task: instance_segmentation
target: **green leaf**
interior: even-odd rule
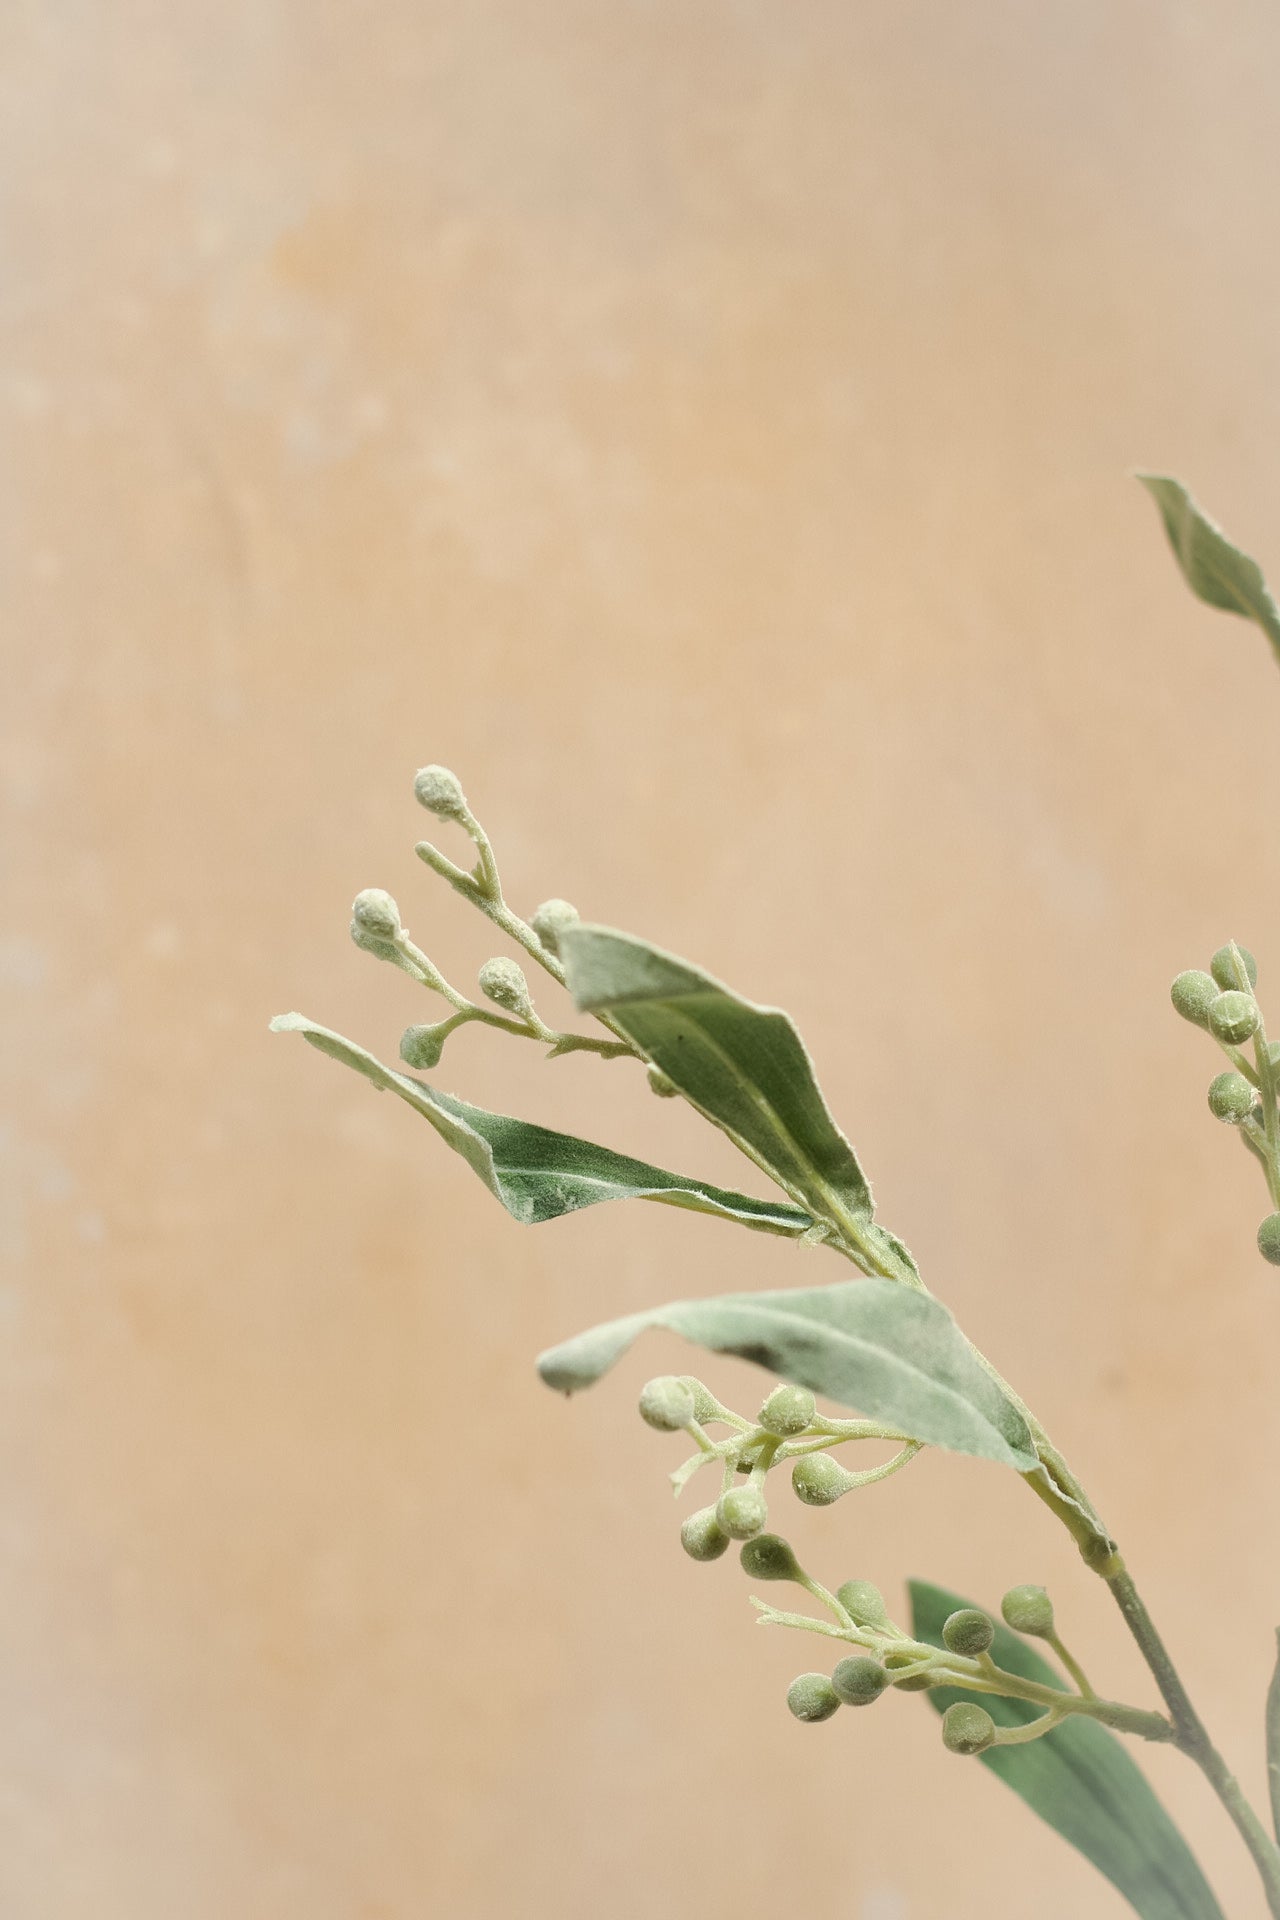
[[[980,1364],[949,1312],[931,1296],[881,1278],[803,1290],[731,1294],[703,1300],[679,1301],[595,1327],[539,1356],[539,1372],[549,1387],[570,1392],[591,1385],[619,1359],[642,1331],[654,1327],[668,1328],[713,1351],[736,1355],[897,1429],[913,1439],[1030,1471],[1037,1465],[1033,1442],[1023,1417]]]
[[[321,1052],[355,1069],[380,1090],[392,1091],[431,1122],[443,1139],[460,1154],[517,1221],[536,1224],[612,1198],[639,1198],[728,1218],[752,1229],[796,1237],[813,1226],[810,1216],[796,1207],[758,1200],[669,1172],[581,1139],[481,1109],[427,1085],[413,1076],[389,1069],[364,1049],[293,1012],[273,1019],[272,1030],[297,1032]]]
[[[1274,1827],[1278,1839],[1280,1839],[1280,1629],[1277,1629],[1277,1663],[1269,1688],[1266,1704],[1266,1732],[1269,1791]]]
[[[786,1013],[744,1000],[706,974],[644,942],[604,927],[576,924],[559,937],[569,987],[580,1010],[604,1013],[672,1081],[676,1088],[816,1218],[833,1226],[864,1270],[918,1284],[914,1263],[904,1246],[873,1223],[872,1191],[851,1147],[828,1111],[802,1040]]]
[[[1210,605],[1249,618],[1260,626],[1280,655],[1280,612],[1258,564],[1229,541],[1220,528],[1204,514],[1181,483],[1169,477],[1140,473],[1136,477],[1148,489],[1158,505],[1171,546],[1189,586],[1195,594]]]
[[[1125,1747],[1111,1732],[1094,1721],[1074,1716],[1028,1746],[988,1749],[980,1759],[1110,1880],[1145,1920],[1223,1920],[1222,1911],[1190,1851]],[[950,1613],[974,1604],[929,1582],[909,1582],[915,1638],[941,1647],[943,1623]],[[1061,1688],[1065,1683],[1052,1666],[1023,1638],[998,1624],[991,1654],[998,1666],[1031,1680]],[[1042,1711],[1030,1704],[957,1688],[930,1690],[927,1700],[940,1714],[956,1700],[976,1700],[1000,1726],[1021,1725]]]

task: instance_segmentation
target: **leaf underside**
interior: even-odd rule
[[[1108,1878],[1144,1920],[1223,1920],[1222,1911],[1192,1854],[1122,1742],[1099,1723],[1074,1716],[1028,1746],[989,1749],[980,1760]],[[915,1638],[941,1647],[943,1623],[949,1614],[974,1604],[929,1582],[909,1582]],[[998,1666],[1034,1681],[1062,1688],[1062,1676],[1023,1638],[998,1624],[991,1654]],[[977,1702],[1001,1725],[1021,1725],[1042,1711],[1028,1703],[953,1688],[931,1690],[926,1698],[940,1714],[957,1699]]]
[[[796,1238],[814,1225],[811,1216],[796,1206],[756,1199],[670,1172],[573,1136],[486,1111],[382,1064],[364,1049],[297,1013],[273,1020],[272,1030],[297,1032],[319,1051],[354,1069],[379,1089],[394,1093],[430,1122],[440,1136],[467,1162],[515,1220],[530,1225],[609,1200],[633,1197],[685,1208],[734,1221],[752,1229]]]
[[[603,1013],[669,1078],[683,1096],[771,1175],[784,1191],[821,1221],[832,1223],[851,1247],[862,1252],[864,1269],[915,1282],[919,1277],[908,1250],[873,1221],[873,1195],[855,1154],[827,1108],[802,1039],[786,1013],[746,1001],[703,972],[645,942],[607,928],[579,923],[560,938],[569,989],[581,1011]]]
[[[1256,622],[1280,656],[1280,611],[1258,563],[1232,544],[1221,529],[1201,510],[1182,483],[1167,476],[1140,473],[1136,476],[1156,501],[1171,546],[1190,589],[1206,603]]]
[[[979,1363],[947,1309],[929,1295],[874,1277],[805,1290],[731,1294],[704,1300],[679,1301],[597,1326],[541,1355],[538,1364],[543,1380],[555,1389],[572,1392],[593,1384],[627,1351],[641,1332],[654,1327],[669,1329],[710,1350],[739,1356],[927,1443],[1030,1471],[1037,1465],[1033,1441],[1022,1416]]]

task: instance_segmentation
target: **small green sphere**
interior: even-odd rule
[[[1170,995],[1174,1009],[1185,1019],[1203,1028],[1207,1023],[1209,1005],[1218,997],[1219,987],[1210,974],[1199,970],[1188,970],[1178,975],[1171,986]]]
[[[1246,1119],[1253,1109],[1254,1099],[1253,1089],[1243,1075],[1235,1071],[1225,1071],[1214,1078],[1208,1090],[1208,1106],[1215,1117],[1228,1124],[1237,1125]]]
[[[745,1543],[741,1550],[740,1558],[743,1569],[752,1578],[769,1581],[793,1581],[802,1578],[802,1571],[790,1546],[777,1535],[761,1534]]]
[[[885,1656],[885,1666],[889,1670],[891,1682],[897,1690],[904,1692],[927,1691],[937,1684],[929,1674],[920,1674],[901,1680],[892,1679],[893,1674],[896,1670],[917,1664],[917,1656],[910,1653],[890,1653]]]
[[[1264,1258],[1271,1264],[1280,1265],[1280,1212],[1273,1212],[1263,1221],[1258,1230],[1257,1237],[1258,1248]]]
[[[990,1714],[976,1703],[961,1701],[952,1704],[943,1716],[942,1732],[944,1745],[953,1753],[968,1755],[981,1753],[992,1745],[995,1739],[995,1724]]]
[[[643,1421],[659,1431],[675,1431],[683,1429],[695,1418],[695,1395],[683,1379],[673,1376],[660,1376],[651,1380],[643,1387],[639,1401],[639,1411]]]
[[[468,813],[467,805],[460,781],[452,771],[438,764],[433,764],[419,770],[415,778],[415,798],[426,810],[442,820],[461,819]]]
[[[563,931],[579,921],[580,917],[577,908],[564,899],[554,898],[542,903],[533,914],[530,924],[543,948],[554,955],[558,955],[560,950],[560,937]]]
[[[853,1484],[852,1476],[835,1460],[824,1452],[804,1456],[795,1463],[792,1473],[792,1489],[803,1503],[813,1506],[827,1506],[839,1499]]]
[[[719,1526],[714,1507],[707,1507],[689,1516],[681,1526],[681,1543],[685,1552],[696,1561],[708,1562],[719,1558],[729,1548],[729,1538]]]
[[[1011,1628],[1023,1634],[1035,1637],[1047,1637],[1054,1630],[1054,1609],[1051,1601],[1044,1587],[1028,1584],[1014,1587],[1005,1594],[1000,1605],[1004,1621]]]
[[[353,922],[366,934],[378,940],[391,941],[401,929],[401,920],[397,902],[384,888],[363,889],[356,897],[352,907]]]
[[[885,1629],[891,1625],[882,1594],[874,1584],[864,1580],[849,1580],[842,1584],[836,1594],[837,1600],[856,1625],[866,1628]]]
[[[832,1675],[831,1684],[842,1703],[854,1706],[868,1705],[879,1698],[890,1682],[889,1674],[880,1662],[867,1656],[851,1656],[839,1662]]]
[[[1210,962],[1210,971],[1214,980],[1222,990],[1238,989],[1241,984],[1238,977],[1230,945],[1226,945],[1217,951]],[[1249,950],[1237,944],[1237,949],[1244,964],[1250,989],[1257,985],[1257,963]]]
[[[994,1624],[986,1614],[976,1609],[966,1608],[951,1614],[945,1622],[942,1631],[943,1643],[948,1650],[962,1656],[975,1657],[988,1651],[994,1639]]]
[[[765,1496],[756,1484],[730,1488],[721,1496],[716,1508],[717,1520],[723,1531],[731,1538],[737,1540],[749,1540],[760,1533],[768,1518]]]
[[[485,962],[479,970],[478,980],[482,993],[492,1002],[520,1018],[528,1019],[532,1013],[532,1002],[526,976],[517,962],[505,956],[498,956]]]
[[[805,1673],[792,1682],[787,1694],[787,1705],[793,1716],[803,1723],[817,1723],[830,1718],[839,1708],[841,1701],[827,1675],[819,1673]]]
[[[782,1383],[768,1395],[758,1414],[758,1424],[775,1437],[786,1438],[805,1432],[816,1411],[814,1394],[805,1387]]]
[[[417,1070],[428,1070],[438,1065],[443,1051],[443,1038],[437,1027],[432,1025],[416,1025],[406,1029],[402,1035],[399,1046],[400,1059],[408,1066]]]
[[[1260,1009],[1251,995],[1235,989],[1218,994],[1210,1005],[1208,1015],[1209,1028],[1216,1038],[1225,1043],[1235,1045],[1242,1043],[1254,1034],[1261,1023]]]

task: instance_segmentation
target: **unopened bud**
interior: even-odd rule
[[[1043,1587],[1034,1585],[1021,1585],[1010,1589],[1004,1596],[1001,1603],[1002,1616],[1008,1626],[1018,1632],[1035,1637],[1045,1637],[1053,1633],[1054,1625],[1054,1612],[1051,1600]]]
[[[1210,1111],[1219,1119],[1228,1124],[1238,1125],[1250,1115],[1254,1102],[1253,1089],[1243,1075],[1235,1071],[1227,1071],[1216,1076],[1209,1086],[1207,1098]]]
[[[526,976],[520,966],[510,958],[496,957],[485,962],[479,971],[478,980],[482,993],[495,1004],[527,1021],[534,1013]]]
[[[357,894],[352,907],[353,921],[363,932],[376,939],[386,942],[392,941],[401,929],[400,912],[394,899],[385,889],[369,888]]]
[[[857,1626],[874,1629],[888,1629],[891,1625],[883,1597],[879,1590],[873,1583],[860,1580],[851,1580],[842,1584],[836,1594],[837,1600]]]
[[[447,1031],[442,1025],[423,1024],[408,1027],[402,1034],[399,1047],[400,1058],[406,1065],[416,1070],[429,1070],[439,1064]]]
[[[996,1730],[992,1717],[985,1709],[972,1702],[959,1701],[952,1704],[943,1715],[942,1731],[943,1743],[949,1751],[962,1755],[973,1755],[983,1752],[994,1743]]]
[[[681,1544],[686,1553],[697,1562],[708,1562],[719,1558],[727,1549],[730,1543],[729,1538],[718,1525],[714,1507],[707,1507],[689,1516],[681,1526]]]
[[[1280,1265],[1280,1212],[1272,1212],[1261,1224],[1257,1233],[1257,1245],[1262,1256],[1271,1264]]]
[[[875,1702],[890,1683],[890,1676],[881,1663],[867,1656],[853,1656],[840,1661],[832,1674],[831,1681],[833,1689],[842,1703],[854,1706],[862,1706]]]
[[[675,1431],[683,1429],[695,1418],[695,1395],[683,1379],[673,1376],[660,1376],[651,1380],[643,1387],[639,1401],[639,1411],[643,1420],[652,1427],[661,1431]]]
[[[1208,1021],[1210,1030],[1218,1040],[1231,1045],[1238,1045],[1253,1035],[1261,1023],[1260,1009],[1251,995],[1237,989],[1220,993],[1209,1006]]]
[[[962,1656],[975,1657],[989,1651],[994,1638],[994,1623],[985,1613],[977,1609],[966,1608],[956,1611],[947,1618],[942,1629],[943,1644],[948,1650]]]
[[[792,1473],[792,1487],[798,1498],[807,1505],[826,1506],[835,1502],[855,1484],[853,1476],[828,1454],[817,1453],[804,1456],[795,1463]]]
[[[792,1682],[787,1694],[787,1706],[794,1717],[801,1722],[816,1723],[830,1718],[840,1707],[840,1699],[826,1675],[819,1673],[805,1673]]]
[[[354,944],[361,950],[393,964],[398,964],[398,955],[396,947],[392,941],[375,936],[366,930],[354,917],[349,924],[349,934]]]
[[[560,950],[560,935],[568,927],[579,921],[580,917],[578,910],[566,900],[554,898],[542,903],[533,914],[530,924],[543,948],[554,955],[558,955]]]
[[[794,1581],[803,1579],[802,1571],[790,1546],[777,1535],[761,1534],[745,1543],[742,1548],[740,1558],[743,1569],[752,1578],[769,1581]]]
[[[441,820],[460,820],[467,816],[469,811],[461,783],[452,771],[440,765],[433,764],[419,770],[415,778],[414,789],[416,800],[426,810]]]
[[[723,1531],[732,1538],[740,1541],[749,1540],[760,1533],[767,1520],[767,1504],[763,1493],[757,1485],[749,1484],[745,1486],[731,1488],[722,1495],[716,1507],[716,1517]]]
[[[899,1670],[919,1665],[919,1655],[907,1652],[886,1654],[885,1665],[890,1674],[890,1681],[898,1691],[905,1692],[925,1691],[930,1689],[937,1683],[929,1673],[918,1673],[904,1679],[894,1679],[894,1674]]]
[[[646,1069],[646,1073],[650,1089],[655,1095],[665,1098],[675,1097],[679,1090],[673,1081],[659,1068],[654,1063],[649,1063]]]
[[[758,1424],[775,1437],[786,1438],[803,1432],[809,1425],[815,1414],[815,1396],[808,1388],[783,1383],[775,1388],[766,1399],[758,1413]]]
[[[1244,984],[1239,977],[1230,944],[1219,949],[1214,955],[1210,963],[1211,976],[1222,990],[1240,989]],[[1257,985],[1257,964],[1251,952],[1237,943],[1236,949],[1244,966],[1249,989]]]
[[[723,1419],[727,1411],[705,1385],[694,1376],[681,1376],[681,1382],[693,1394],[694,1406],[694,1416],[700,1424]]]
[[[1218,996],[1220,989],[1211,975],[1201,970],[1187,970],[1177,976],[1171,986],[1170,997],[1175,1010],[1185,1019],[1202,1027],[1207,1025],[1209,1007]]]

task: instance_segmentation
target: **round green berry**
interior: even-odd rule
[[[452,771],[442,766],[433,764],[419,770],[415,778],[414,788],[416,800],[429,812],[443,820],[464,818],[468,810],[461,783]]]
[[[1211,975],[1201,970],[1187,970],[1178,975],[1171,986],[1170,995],[1175,1010],[1185,1019],[1202,1027],[1207,1025],[1209,1007],[1218,996],[1220,989]]]
[[[898,1680],[893,1678],[893,1674],[900,1669],[917,1665],[920,1657],[913,1653],[889,1653],[885,1657],[885,1667],[889,1670],[891,1682],[897,1690],[905,1692],[925,1691],[937,1684],[930,1674],[917,1674],[905,1679]]]
[[[769,1581],[795,1581],[803,1578],[802,1571],[790,1546],[777,1535],[761,1534],[743,1544],[740,1556],[742,1568],[752,1578]]]
[[[444,1036],[436,1025],[415,1025],[406,1029],[402,1035],[399,1046],[400,1059],[408,1066],[417,1070],[428,1070],[437,1066],[442,1055]]]
[[[366,934],[380,941],[392,941],[401,928],[400,912],[394,899],[384,888],[363,889],[356,897],[352,907],[353,922]]]
[[[1241,987],[1231,947],[1227,945],[1217,950],[1210,963],[1210,971],[1214,980],[1223,991]],[[1236,944],[1236,948],[1244,965],[1249,987],[1257,986],[1257,965],[1253,955],[1245,948]]]
[[[832,1504],[848,1490],[853,1483],[852,1476],[835,1460],[824,1452],[805,1456],[795,1463],[792,1473],[793,1490],[801,1501],[812,1506],[824,1506]]]
[[[978,1609],[966,1608],[951,1614],[944,1623],[942,1630],[943,1643],[948,1650],[962,1656],[975,1657],[989,1651],[994,1638],[994,1624],[988,1616]]]
[[[749,1540],[760,1533],[768,1518],[765,1496],[756,1484],[731,1488],[722,1495],[716,1507],[717,1520],[723,1531],[731,1538],[737,1540]]]
[[[521,967],[513,960],[504,956],[498,956],[485,962],[479,970],[478,980],[482,993],[495,1004],[522,1019],[530,1019],[533,1009],[527,979]]]
[[[831,1677],[831,1684],[842,1703],[854,1706],[863,1706],[875,1701],[890,1683],[890,1675],[879,1661],[866,1656],[851,1656],[838,1663]]]
[[[839,1708],[841,1701],[827,1675],[819,1673],[805,1673],[792,1682],[787,1694],[787,1705],[793,1716],[803,1723],[817,1723],[830,1718]]]
[[[1209,1029],[1217,1039],[1227,1044],[1238,1045],[1253,1035],[1261,1023],[1260,1009],[1251,995],[1238,990],[1221,992],[1211,1003],[1208,1013]]]
[[[1005,1594],[1000,1605],[1004,1621],[1011,1628],[1023,1634],[1038,1637],[1046,1637],[1054,1631],[1054,1609],[1051,1601],[1044,1587],[1028,1584],[1014,1587]]]
[[[554,955],[560,954],[560,934],[580,920],[579,910],[566,900],[554,898],[542,903],[533,914],[530,924],[542,947]]]
[[[1246,1119],[1252,1111],[1254,1100],[1253,1089],[1243,1075],[1235,1071],[1226,1071],[1215,1077],[1208,1090],[1208,1104],[1211,1112],[1219,1119],[1228,1124],[1237,1125]]]
[[[849,1580],[841,1585],[836,1594],[837,1600],[856,1625],[866,1628],[887,1629],[891,1624],[882,1594],[874,1584],[863,1580]]]
[[[643,1421],[659,1431],[675,1431],[683,1429],[695,1418],[695,1394],[683,1379],[673,1376],[660,1376],[651,1380],[643,1387],[639,1401],[639,1411]]]
[[[976,1703],[960,1701],[952,1704],[943,1716],[942,1732],[944,1744],[949,1751],[963,1755],[974,1755],[982,1752],[991,1746],[995,1739],[995,1724],[990,1714]]]
[[[758,1424],[773,1436],[785,1439],[804,1432],[813,1418],[816,1409],[814,1393],[804,1387],[782,1383],[769,1394],[758,1413]]]
[[[681,1543],[685,1552],[696,1561],[703,1562],[717,1560],[728,1548],[730,1541],[718,1524],[714,1507],[707,1507],[689,1516],[681,1526]]]
[[[1273,1212],[1263,1221],[1258,1230],[1257,1237],[1258,1248],[1265,1260],[1274,1265],[1280,1265],[1280,1212]]]

